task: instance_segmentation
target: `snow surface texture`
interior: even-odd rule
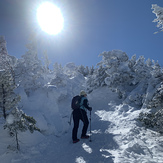
[[[88,97],[90,104],[93,108],[91,121],[92,127],[92,143],[87,140],[82,140],[76,144],[72,144],[71,135],[73,125],[68,124],[71,111],[70,106],[71,100],[67,98],[61,99],[61,101],[56,101],[54,97],[55,93],[48,96],[48,102],[43,93],[37,93],[37,99],[35,95],[31,96],[24,101],[25,106],[31,108],[31,112],[29,111],[36,119],[40,129],[46,131],[42,134],[35,132],[32,134],[29,132],[21,133],[19,134],[20,146],[20,152],[14,152],[11,148],[7,149],[8,144],[13,144],[14,141],[8,135],[1,125],[0,131],[0,159],[2,163],[68,163],[66,162],[75,163],[127,163],[163,163],[163,158],[162,154],[163,150],[163,138],[157,133],[153,131],[139,127],[139,123],[135,120],[140,112],[140,110],[122,103],[122,101],[118,99],[117,95],[112,92],[106,87],[102,87],[93,91]],[[40,106],[45,102],[47,104],[51,102],[51,105],[56,108],[55,112],[52,112],[49,107],[50,114],[47,114],[47,110],[44,109],[44,105]],[[82,126],[81,121],[80,124],[78,135],[80,137]],[[35,108],[34,113],[32,110]],[[39,100],[39,103],[35,100]],[[89,111],[88,116],[89,118]]]

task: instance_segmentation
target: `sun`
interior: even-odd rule
[[[51,35],[55,35],[62,31],[64,23],[64,19],[61,12],[59,8],[52,3],[48,2],[45,2],[43,3],[38,7],[37,12],[37,19],[40,26],[42,30]]]

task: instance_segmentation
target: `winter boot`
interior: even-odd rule
[[[77,140],[73,140],[73,143],[76,143],[80,141],[80,139],[75,139]]]
[[[89,137],[89,135],[84,135],[86,136],[81,136],[81,139],[88,139]]]

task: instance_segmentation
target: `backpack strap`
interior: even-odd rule
[[[83,96],[82,95],[80,105],[80,109],[82,109],[86,111],[86,108],[84,106],[84,100],[88,99],[87,98]]]

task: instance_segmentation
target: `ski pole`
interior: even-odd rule
[[[70,121],[68,122],[71,127],[71,123],[73,115],[73,110],[70,116]]]
[[[92,142],[91,137],[91,110],[90,112],[90,140],[88,141]]]

